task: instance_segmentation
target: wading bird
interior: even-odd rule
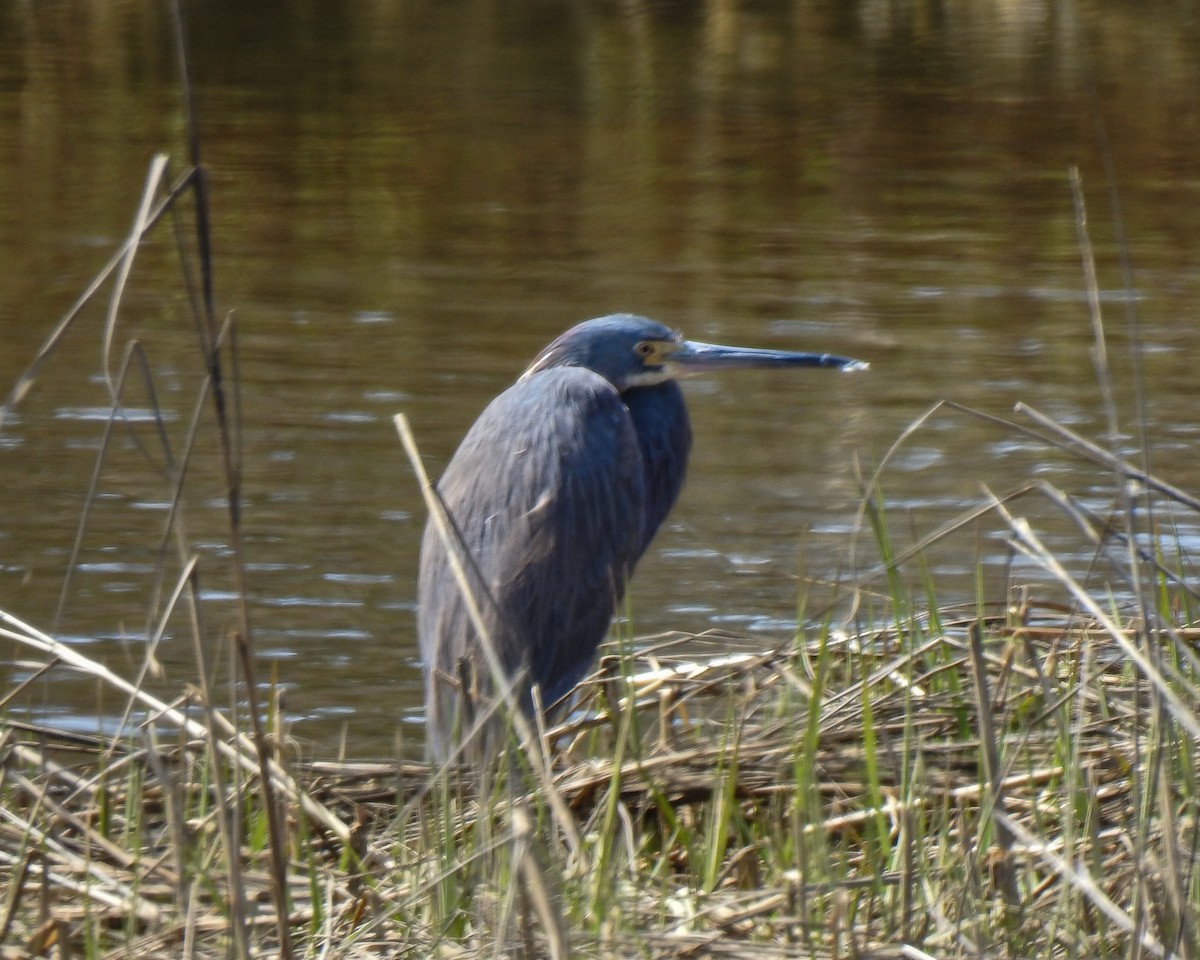
[[[566,695],[589,670],[634,567],[672,507],[682,486],[693,435],[677,376],[706,369],[789,366],[862,369],[865,363],[840,356],[730,347],[690,341],[664,325],[642,317],[620,313],[579,323],[546,347],[513,385],[494,399],[469,430],[437,486],[448,524],[429,519],[420,559],[418,630],[424,672],[429,753],[440,760],[491,706],[498,679],[507,682],[525,715],[532,715],[534,684],[547,707]],[[485,743],[495,724],[479,723]]]

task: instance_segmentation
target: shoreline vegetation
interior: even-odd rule
[[[816,628],[784,650],[730,654],[727,636],[663,637],[632,654],[606,654],[569,720],[544,735],[555,750],[526,754],[480,792],[467,772],[402,762],[290,761],[277,727],[257,736],[189,689],[170,707],[135,692],[127,734],[113,741],[6,720],[0,747],[0,875],[6,879],[0,938],[4,957],[88,955],[189,956],[716,956],[1189,956],[1195,937],[1196,763],[1195,629],[1088,616],[1070,605],[1026,599],[904,617],[860,635]],[[277,857],[264,803],[269,794],[284,826]],[[265,744],[272,791],[262,791],[260,753]],[[6,635],[36,633],[6,616]],[[274,901],[286,902],[287,947]],[[43,653],[70,655],[50,642]]]
[[[154,158],[129,237],[49,337],[0,410],[0,429],[95,298],[108,293],[100,335],[112,408],[97,463],[121,430],[126,393],[154,394],[146,346],[121,339],[121,297],[145,236],[174,222],[203,379],[183,446],[173,450],[153,408],[170,502],[143,668],[126,677],[0,609],[0,633],[24,676],[0,696],[0,957],[552,957],[1196,957],[1200,952],[1198,852],[1200,665],[1191,561],[1174,524],[1200,509],[1195,496],[1026,406],[1013,422],[939,402],[905,432],[862,486],[860,526],[874,534],[877,569],[841,586],[835,613],[808,614],[793,641],[764,652],[717,633],[611,640],[568,719],[512,759],[484,790],[464,771],[405,762],[296,759],[273,687],[259,681],[240,549],[237,324],[215,315],[206,180],[190,106],[187,167],[172,178],[166,156]],[[1097,518],[1072,493],[1039,481],[993,496],[903,555],[893,551],[880,483],[890,457],[935,416],[976,416],[1111,477],[1111,513]],[[239,599],[233,625],[203,616],[199,554],[182,533],[181,507],[200,427],[210,432],[228,494],[228,575]],[[1019,579],[966,605],[944,605],[922,552],[939,539],[982,524],[1001,534],[983,563],[1018,559],[1037,577]],[[39,679],[69,669],[127,705],[116,736],[102,737],[27,723],[9,714]],[[1072,177],[1098,378],[1112,437],[1121,436],[1078,177]],[[1049,549],[1019,510],[1034,497],[1072,523],[1094,562],[1084,581]],[[168,702],[151,695],[155,644],[168,632],[193,640],[196,677]],[[215,662],[236,663],[236,683],[217,684]],[[177,16],[180,61],[187,39]]]

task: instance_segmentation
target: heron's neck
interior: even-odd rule
[[[637,433],[644,471],[646,498],[643,525],[643,549],[648,545],[677,498],[683,485],[692,438],[690,424],[682,392],[676,382],[670,381],[651,386],[635,388],[622,394]]]

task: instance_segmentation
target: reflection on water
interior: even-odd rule
[[[1020,399],[1093,438],[1103,434],[1067,171],[1077,164],[1084,179],[1128,447],[1135,448],[1128,310],[1136,310],[1154,469],[1186,486],[1200,422],[1195,379],[1200,130],[1198,26],[1183,10],[1112,3],[669,3],[591,4],[414,2],[250,5],[217,0],[193,15],[194,70],[213,191],[219,306],[238,314],[248,566],[258,647],[285,689],[298,734],[328,748],[346,726],[356,754],[390,750],[398,719],[418,718],[412,603],[423,507],[389,422],[396,409],[408,413],[435,474],[474,417],[544,343],[577,319],[621,309],[648,313],[702,340],[837,351],[872,360],[868,376],[745,372],[687,384],[697,438],[689,488],[640,569],[630,598],[634,633],[727,626],[774,643],[790,634],[802,595],[812,613],[838,596],[836,584],[877,561],[869,536],[849,552],[859,485],[907,424],[942,397],[1007,417]],[[88,311],[0,435],[0,604],[90,646],[116,666],[136,671],[170,583],[160,558],[173,556],[169,470],[150,412],[157,400],[173,452],[181,449],[200,381],[172,237],[163,229],[138,253],[117,338],[144,341],[155,384],[133,377],[76,554],[76,529],[109,411],[99,374],[102,308]],[[0,6],[0,385],[6,388],[130,226],[150,155],[179,146],[179,98],[161,5],[113,1]],[[1057,482],[1105,512],[1113,479],[1002,428],[943,411],[894,456],[882,478],[897,548],[913,543],[961,510],[1037,476]],[[215,437],[202,430],[190,470],[184,526],[202,561],[205,625],[216,645],[231,620],[224,494]],[[987,521],[930,550],[926,562],[951,600],[972,596],[977,561],[999,582],[1007,560],[998,523]],[[38,695],[43,713],[96,719],[121,709],[64,673]],[[184,624],[172,624],[157,656],[175,684],[196,671]],[[1126,294],[1105,176],[1115,169],[1135,287]],[[1033,497],[1022,505],[1059,535],[1064,555],[1091,558]],[[75,572],[61,601],[64,570],[75,554]]]

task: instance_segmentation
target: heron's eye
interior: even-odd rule
[[[654,356],[656,352],[654,343],[647,341],[642,341],[637,344],[635,350],[636,354],[644,359],[648,359]]]

